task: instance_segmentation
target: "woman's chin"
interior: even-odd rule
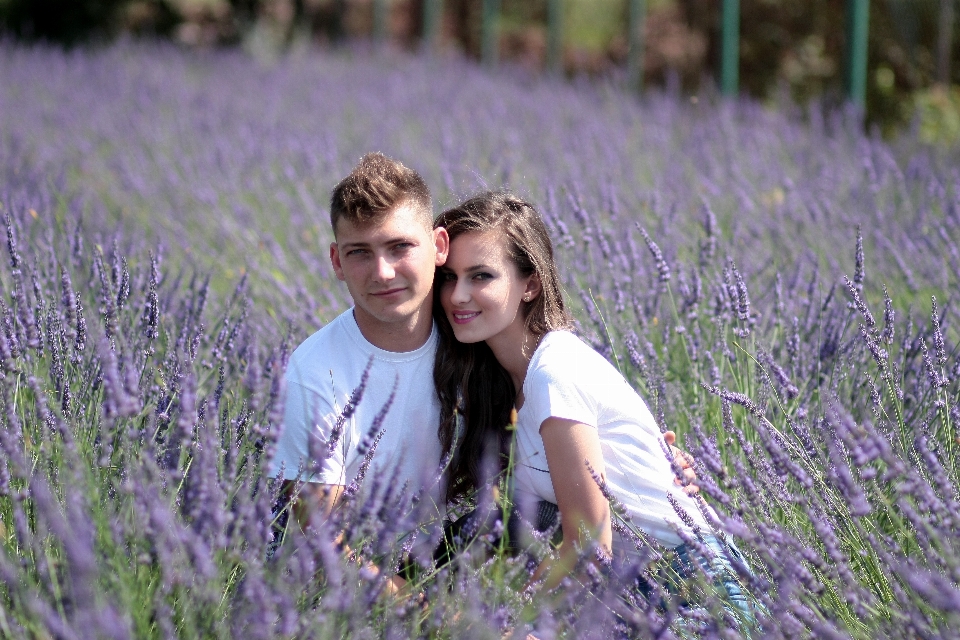
[[[468,344],[472,344],[484,341],[482,338],[479,338],[471,332],[466,331],[462,331],[458,332],[454,327],[454,335],[457,341],[461,343]]]

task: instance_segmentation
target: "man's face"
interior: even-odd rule
[[[449,242],[445,229],[429,229],[420,211],[404,203],[375,223],[356,225],[345,219],[337,223],[336,240],[330,247],[331,262],[338,278],[345,282],[355,304],[355,316],[362,329],[393,332],[414,329],[431,311],[431,293],[435,269],[445,262]]]

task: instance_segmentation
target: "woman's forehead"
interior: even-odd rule
[[[465,262],[476,263],[482,263],[491,266],[509,261],[507,246],[507,237],[502,231],[495,229],[486,231],[472,231],[460,234],[451,241],[450,257],[448,261],[452,259],[460,268],[466,267]]]

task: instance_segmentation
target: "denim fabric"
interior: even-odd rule
[[[700,546],[706,548],[712,557],[707,557],[694,547],[683,544],[675,548],[676,558],[672,564],[673,570],[680,579],[692,579],[696,574],[696,565],[718,587],[723,589],[749,627],[755,628],[757,605],[751,604],[742,587],[735,565],[743,568],[749,565],[735,545],[712,534],[700,534],[696,535]],[[440,564],[447,562],[467,543],[484,533],[490,534],[495,520],[503,519],[503,513],[495,507],[483,515],[475,509],[455,522],[448,524],[445,532],[444,541],[437,550],[435,560]],[[547,501],[539,501],[533,524],[536,530],[542,532],[557,526],[559,511],[556,505]],[[507,521],[506,529],[509,533],[508,551],[515,554],[524,550],[516,544],[521,540],[519,513],[514,509]],[[640,576],[637,585],[638,591],[649,599],[654,589]],[[487,544],[492,548],[498,544],[500,536],[492,536]],[[559,529],[553,542],[557,544],[562,538]],[[675,591],[678,585],[665,585],[669,591]]]
[[[723,540],[712,534],[697,534],[698,542],[709,551],[712,557],[707,557],[691,546],[683,543],[675,549],[677,556],[674,568],[680,577],[686,579],[693,577],[696,571],[694,561],[706,575],[713,581],[716,586],[724,589],[730,601],[739,611],[751,627],[756,624],[755,610],[743,590],[734,563],[742,567],[748,567],[745,559],[737,548],[731,543]]]

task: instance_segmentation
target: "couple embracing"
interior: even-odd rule
[[[548,232],[534,205],[506,192],[483,192],[434,218],[430,191],[418,173],[381,154],[369,154],[333,189],[330,213],[335,240],[330,247],[330,259],[337,277],[346,283],[355,305],[304,341],[291,357],[286,375],[287,395],[284,421],[270,472],[287,480],[307,481],[299,499],[306,509],[330,512],[363,460],[357,446],[384,404],[363,400],[344,426],[338,444],[316,473],[304,478],[312,450],[329,439],[336,420],[366,374],[366,390],[393,394],[370,470],[432,498],[442,518],[447,504],[481,489],[483,458],[496,459],[510,436],[514,439],[514,502],[535,522],[537,512],[559,513],[563,541],[556,550],[560,562],[545,561],[536,574],[555,584],[568,568],[585,531],[607,555],[630,557],[635,543],[617,527],[598,480],[624,505],[634,527],[683,556],[694,537],[715,552],[713,558],[695,558],[707,571],[722,580],[738,607],[742,596],[729,569],[733,549],[711,536],[700,507],[675,479],[664,438],[645,403],[610,363],[574,335],[565,305]],[[440,460],[449,453],[451,462],[441,483],[434,482]],[[505,431],[513,409],[517,409],[515,433]]]

